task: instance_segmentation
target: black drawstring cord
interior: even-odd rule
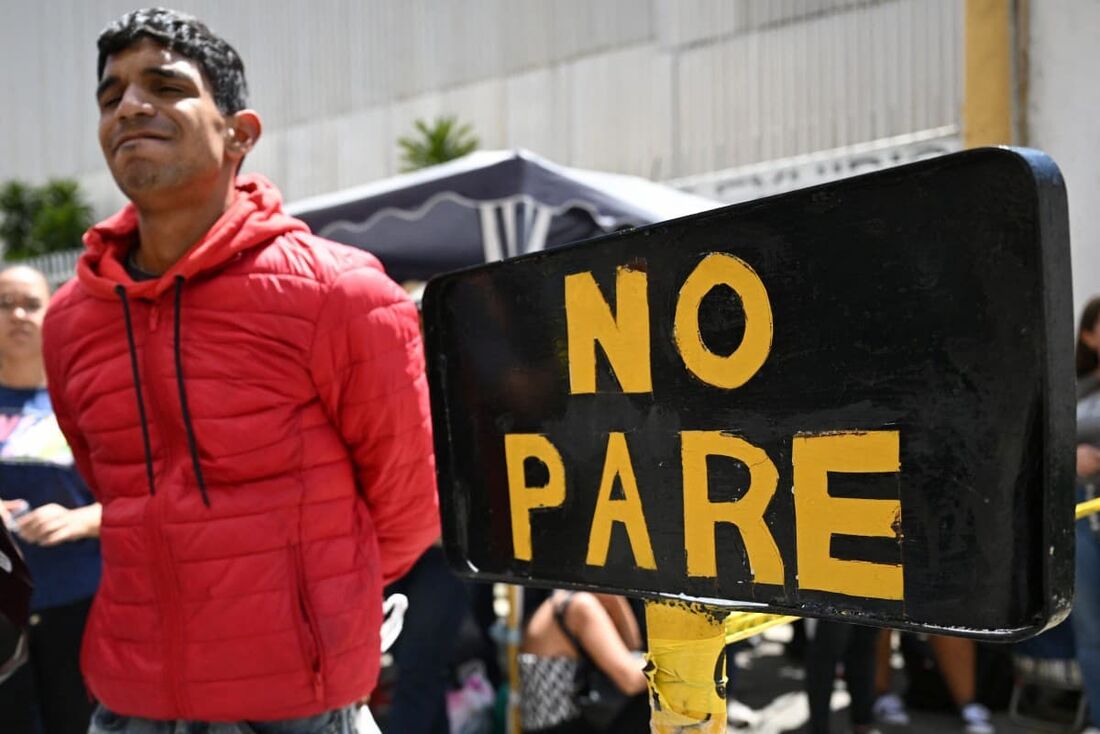
[[[180,339],[181,320],[180,313],[182,290],[185,279],[182,275],[176,275],[175,280],[174,335],[174,353],[178,388],[181,406],[181,410],[196,478],[202,499],[206,506],[210,508],[210,502],[208,497],[199,459],[197,445],[189,411],[182,366]]]
[[[150,438],[141,386],[136,347],[133,332],[131,315],[125,289],[122,285],[116,285],[115,290],[122,303],[134,385],[143,439],[147,478],[150,494],[155,496],[155,483]]]

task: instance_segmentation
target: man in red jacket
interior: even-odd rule
[[[303,223],[284,214],[277,189],[260,176],[237,176],[241,161],[261,136],[261,118],[246,107],[243,63],[232,47],[190,16],[153,8],[129,13],[110,25],[98,39],[99,140],[111,174],[132,203],[88,231],[76,278],[60,290],[49,310],[44,333],[50,394],[81,473],[103,506],[101,537],[105,573],[84,636],[82,666],[91,693],[99,703],[91,731],[170,732],[178,722],[249,722],[212,727],[210,731],[309,734],[351,732],[354,703],[370,694],[378,674],[382,586],[403,574],[440,533],[427,390],[415,307],[371,255],[313,237]]]

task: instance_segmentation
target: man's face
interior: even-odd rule
[[[41,328],[49,296],[47,284],[39,274],[28,269],[14,268],[0,275],[0,358],[33,358],[41,354]]]
[[[208,82],[196,63],[160,45],[151,39],[142,40],[108,58],[97,91],[97,101],[100,112],[99,141],[109,168],[122,191],[132,199],[163,191],[180,194],[182,189],[194,189],[200,196],[206,188],[215,186],[226,162],[228,120],[217,107]]]

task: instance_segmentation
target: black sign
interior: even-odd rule
[[[733,607],[1008,639],[1036,632],[1067,614],[1072,595],[1073,381],[1068,226],[1062,179],[1052,160],[1035,151],[983,148],[723,209],[436,278],[426,290],[424,312],[446,549],[456,569],[476,578],[613,591],[648,597],[685,597]]]

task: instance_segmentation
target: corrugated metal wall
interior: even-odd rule
[[[561,163],[668,179],[958,123],[961,94],[962,0],[345,0],[317,0],[308,4],[257,0],[179,0],[173,4],[202,17],[236,46],[246,60],[255,106],[266,120],[265,138],[247,164],[275,179],[291,199],[357,184],[397,172],[396,137],[409,131],[415,118],[447,113],[472,122],[485,148],[524,146]],[[5,0],[0,7],[0,91],[7,103],[0,119],[0,179],[78,176],[88,185],[101,211],[120,200],[102,166],[94,134],[94,37],[109,20],[133,6],[120,0]]]

